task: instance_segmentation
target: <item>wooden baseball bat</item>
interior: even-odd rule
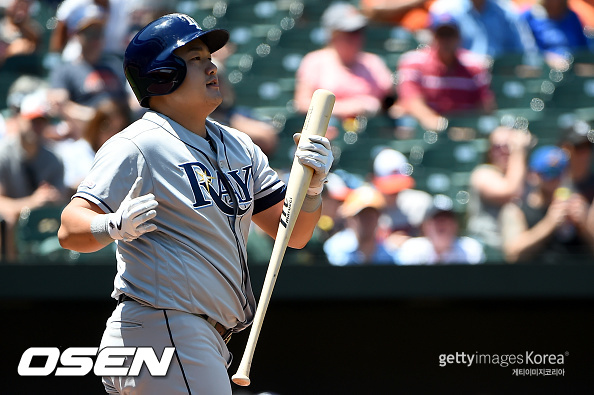
[[[241,386],[248,386],[250,382],[249,374],[256,345],[262,326],[264,318],[288,243],[290,237],[301,208],[314,171],[310,167],[300,164],[295,156],[288,181],[285,200],[273,249],[254,319],[244,353],[236,374],[232,376],[232,381]],[[331,115],[335,100],[334,94],[326,90],[318,89],[313,94],[302,132],[299,144],[307,143],[307,136],[314,134],[323,136],[326,132]]]

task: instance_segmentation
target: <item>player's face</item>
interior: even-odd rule
[[[212,62],[212,57],[206,45],[199,39],[196,39],[175,51],[175,54],[180,57],[185,61],[187,70],[185,78],[182,84],[170,95],[175,95],[180,101],[181,106],[193,108],[211,108],[209,113],[213,111],[222,101],[222,96],[219,87],[217,72],[217,68]]]

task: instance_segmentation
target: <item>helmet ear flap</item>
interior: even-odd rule
[[[182,83],[185,76],[185,68],[174,68],[166,67],[150,71],[147,76],[152,81],[148,87],[147,85],[147,92],[152,95],[164,95],[173,92]]]
[[[157,96],[169,94],[179,87],[185,78],[186,72],[186,66],[184,61],[177,56],[173,56],[165,62],[161,62],[160,67],[156,68],[144,73],[137,67],[133,65],[129,65],[125,70],[127,78],[131,83],[131,86],[137,98],[142,106],[148,108],[149,96]],[[132,84],[133,80],[136,84]]]

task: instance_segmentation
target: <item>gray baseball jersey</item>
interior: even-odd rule
[[[205,314],[237,332],[252,323],[256,302],[251,288],[247,265],[246,246],[252,214],[260,212],[283,200],[286,187],[268,163],[267,158],[246,134],[209,120],[206,123],[209,139],[202,138],[165,116],[149,111],[140,119],[112,138],[98,151],[92,168],[75,195],[96,204],[106,213],[115,212],[138,176],[144,177],[141,195],[153,193],[159,203],[156,219],[151,220],[158,228],[131,242],[117,241],[117,274],[114,281],[113,298],[125,293],[156,308],[180,310],[195,314]]]

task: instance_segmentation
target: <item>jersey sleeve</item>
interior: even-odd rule
[[[143,195],[152,191],[153,185],[151,175],[141,152],[135,144],[129,139],[116,136],[103,145],[97,153],[91,169],[88,175],[80,184],[74,197],[80,197],[98,205],[106,213],[116,212],[138,176],[143,177],[143,186],[139,195]]]
[[[286,185],[280,178],[275,170],[271,168],[267,157],[257,145],[253,143],[254,151],[253,149],[254,189],[254,208],[253,215],[263,211],[281,201],[285,199]]]

